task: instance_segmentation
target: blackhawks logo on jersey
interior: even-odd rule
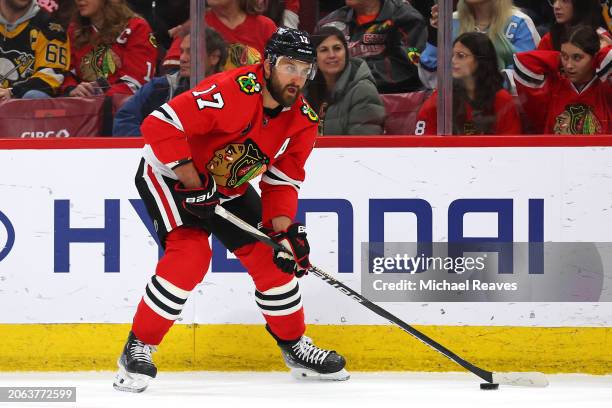
[[[260,93],[262,89],[261,84],[257,82],[257,78],[255,74],[250,72],[245,75],[241,75],[236,78],[236,80],[239,85],[241,91],[249,95],[255,94],[256,93]]]
[[[308,120],[314,123],[318,123],[319,119],[316,113],[310,106],[303,97],[302,100],[302,105],[300,109],[300,112],[307,117]]]
[[[215,151],[212,159],[207,163],[206,167],[213,176],[217,184],[229,188],[236,188],[263,173],[267,170],[267,166],[270,160],[251,139],[247,139],[242,143],[231,143],[220,149]]]
[[[100,78],[107,78],[116,72],[121,66],[121,61],[118,55],[109,47],[105,45],[99,45],[93,49],[82,58],[80,66],[81,74],[82,78],[86,81],[94,81]]]
[[[262,57],[259,51],[256,49],[247,45],[239,43],[228,44],[227,53],[227,58],[224,66],[224,70],[230,70],[239,67],[257,64],[262,61]]]
[[[600,122],[589,106],[584,104],[575,104],[573,105],[567,105],[562,113],[556,117],[554,128],[554,134],[564,134],[568,135],[585,134],[593,134],[602,133],[602,127]]]

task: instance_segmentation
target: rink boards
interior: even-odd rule
[[[143,219],[144,213],[132,180],[140,155],[136,142],[112,141],[92,149],[0,149],[0,294],[4,307],[0,309],[0,335],[9,346],[0,351],[0,370],[111,369],[145,285],[154,270],[159,250]],[[376,223],[371,208],[400,200],[419,200],[432,208],[431,234],[434,241],[448,240],[449,207],[462,200],[510,200],[512,204],[512,229],[514,242],[528,241],[533,224],[543,225],[544,241],[612,242],[612,147],[546,147],[542,146],[460,147],[431,146],[418,148],[321,148],[314,151],[300,195],[312,246],[312,261],[359,291],[361,243],[369,240],[373,230],[384,231],[384,241],[416,241],[416,214],[387,212],[382,226]],[[483,302],[457,303],[413,302],[380,304],[399,317],[419,327],[460,354],[500,369],[520,369],[526,362],[546,372],[612,372],[609,335],[612,325],[612,295],[606,278],[599,302]],[[157,357],[165,369],[257,370],[281,369],[276,349],[260,325],[264,322],[254,304],[252,282],[231,257],[214,245],[215,256],[204,282],[195,289],[183,312],[181,324],[172,331]],[[384,321],[312,276],[301,281],[309,333],[324,345],[345,352],[353,370],[453,370],[454,366],[398,330],[384,325]],[[498,236],[498,214],[466,214],[462,221],[466,236]],[[529,208],[534,199],[543,203],[543,211],[535,219]],[[41,367],[35,355],[53,353]],[[112,149],[113,143],[127,145],[121,149]]]

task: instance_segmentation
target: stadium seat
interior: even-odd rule
[[[12,99],[0,104],[0,138],[44,138],[77,136],[82,137],[98,136],[102,134],[105,98],[104,96],[82,98],[78,97],[41,99]]]
[[[432,91],[418,91],[416,92],[393,94],[382,94],[380,95],[384,104],[386,112],[386,117],[384,125],[384,130],[385,134],[396,135],[413,135],[415,127],[418,112],[421,106]]]

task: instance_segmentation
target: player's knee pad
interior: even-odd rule
[[[173,285],[182,290],[190,292],[197,284],[201,282],[208,268],[212,254],[208,240],[208,236],[203,230],[195,228],[179,227],[168,234],[164,256],[160,260],[157,266],[156,275],[164,279]]]
[[[294,279],[293,275],[282,272],[273,262],[273,252],[271,248],[263,243],[258,242],[243,246],[234,251],[234,253],[245,267],[252,278],[258,291],[263,292],[267,291],[268,289],[280,287],[290,282]]]
[[[302,303],[299,282],[294,276],[288,283],[262,291],[256,290],[255,293],[256,302],[261,311],[264,315],[274,317],[279,316],[288,316],[302,309]]]

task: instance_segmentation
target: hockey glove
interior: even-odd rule
[[[209,219],[214,215],[215,207],[219,202],[218,195],[216,191],[216,185],[214,179],[209,174],[199,174],[202,182],[202,187],[196,188],[185,188],[182,183],[178,182],[176,183],[174,188],[179,198],[179,205],[185,210],[195,216],[202,219]]]
[[[278,250],[274,250],[273,262],[284,272],[292,274],[299,278],[306,274],[310,266],[309,258],[310,248],[307,240],[306,227],[299,223],[293,223],[286,230],[272,233],[269,235],[274,241],[282,245],[289,250],[290,254]]]

